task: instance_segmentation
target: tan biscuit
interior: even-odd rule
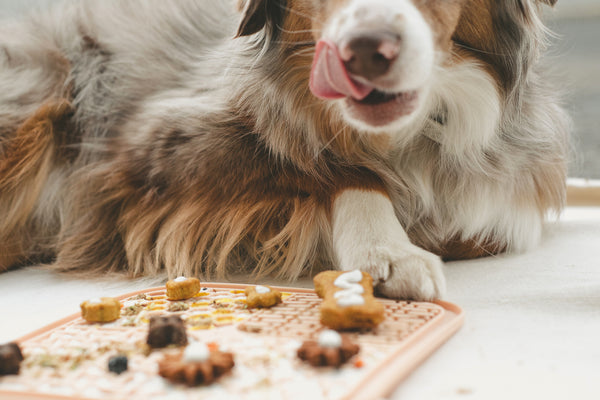
[[[94,323],[101,323],[112,322],[120,318],[121,308],[121,303],[117,299],[106,297],[94,299],[85,301],[80,305],[82,316],[86,321]]]
[[[337,330],[372,328],[384,321],[384,306],[373,297],[373,280],[368,273],[356,270],[348,272],[340,271],[325,271],[314,277],[315,292],[324,300],[321,306],[321,323],[329,328]]]
[[[168,300],[185,300],[194,297],[200,291],[201,287],[200,281],[195,278],[190,278],[181,277],[171,280],[166,283],[167,295]]]
[[[246,303],[249,308],[269,308],[274,306],[282,302],[282,294],[278,291],[266,286],[262,286],[250,286],[245,289],[245,293],[247,297]]]

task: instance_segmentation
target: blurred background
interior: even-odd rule
[[[573,145],[574,150],[570,167],[570,176],[575,177],[600,179],[600,0],[559,0],[554,10],[547,10],[547,24],[555,34],[553,40],[554,44],[548,55],[548,62],[554,65],[558,75],[563,80],[566,91],[565,103],[573,119],[574,126]],[[17,15],[35,7],[42,7],[59,0],[0,0],[0,18]]]

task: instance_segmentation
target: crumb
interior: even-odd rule
[[[189,309],[189,304],[188,304],[184,302],[176,302],[174,303],[170,303],[167,308],[168,311],[170,312],[174,312],[185,311]]]

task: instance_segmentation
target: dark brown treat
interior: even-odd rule
[[[0,376],[7,375],[15,375],[19,374],[20,368],[20,364],[23,360],[23,356],[21,351],[19,347],[16,343],[8,343],[10,344],[0,345]]]
[[[150,319],[147,343],[151,348],[163,348],[170,345],[183,346],[188,344],[186,329],[184,321],[177,315],[172,315],[168,316],[154,316]]]
[[[235,363],[232,353],[216,351],[211,351],[208,360],[200,362],[185,362],[183,359],[183,354],[173,355],[166,354],[163,360],[159,362],[159,374],[173,383],[181,383],[191,387],[202,385],[209,385],[213,383],[222,376],[230,372],[233,368]]]
[[[345,336],[342,336],[342,345],[339,347],[323,347],[319,345],[317,341],[305,341],[299,349],[298,348],[297,354],[300,359],[307,362],[314,367],[333,367],[338,368],[347,362],[360,351],[360,346],[353,343],[350,339]]]

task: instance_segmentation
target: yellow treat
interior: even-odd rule
[[[373,281],[371,276],[367,273],[356,270],[351,272],[337,271],[325,271],[314,277],[315,292],[324,300],[321,307],[321,323],[329,328],[337,330],[372,328],[384,321],[384,306],[373,297]]]
[[[274,306],[282,302],[282,294],[278,291],[266,286],[262,286],[250,286],[245,289],[245,293],[247,297],[246,302],[248,308],[269,308]]]
[[[80,304],[82,316],[86,321],[94,323],[103,323],[115,321],[120,318],[121,303],[117,299],[106,297],[94,299],[85,301]]]
[[[193,297],[199,292],[201,288],[200,281],[195,278],[190,278],[180,277],[166,283],[167,295],[168,300],[185,300]]]

